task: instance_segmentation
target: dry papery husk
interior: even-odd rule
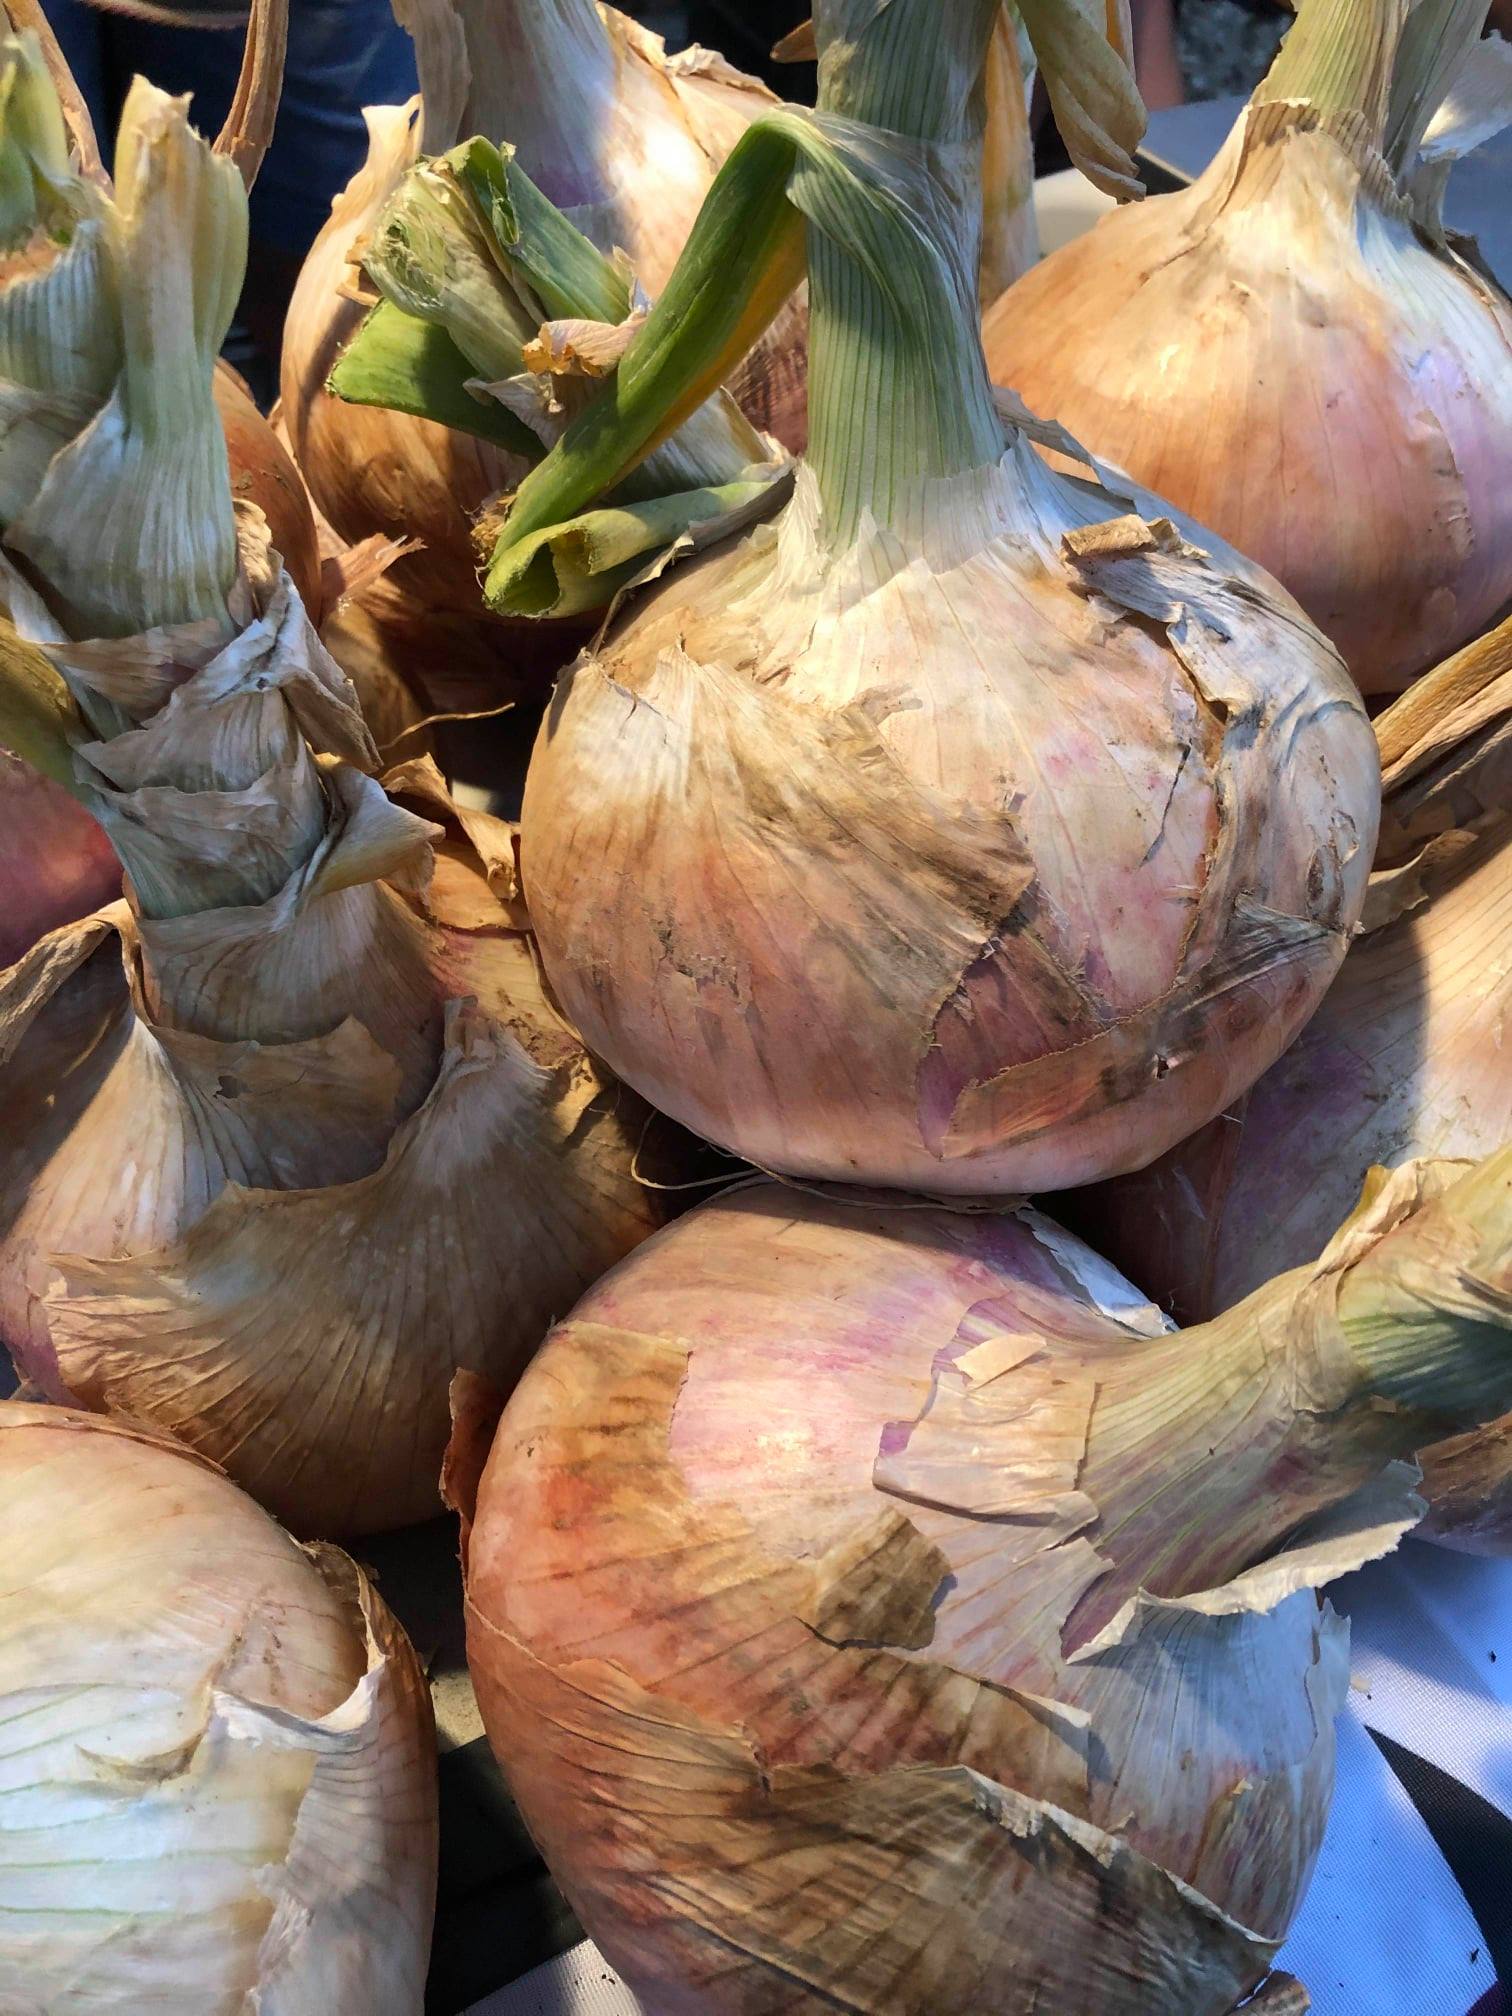
[[[6,2010],[177,2016],[331,2016],[335,2011],[420,2016],[431,1929],[438,1844],[430,1697],[413,1647],[359,1568],[333,1547],[300,1548],[210,1465],[148,1428],[59,1408],[0,1403],[0,1504],[10,1557],[0,1609],[0,1765],[6,1801],[0,1868],[7,1906],[2,1998]]]
[[[1348,1687],[1347,1626],[1314,1591],[1392,1547],[1421,1511],[1408,1456],[1433,1404],[1464,1420],[1506,1393],[1505,1167],[1479,1189],[1493,1228],[1445,1238],[1431,1206],[1463,1165],[1400,1171],[1319,1262],[1200,1332],[1182,1336],[1100,1257],[1034,1211],[983,1217],[921,1208],[876,1211],[763,1183],[699,1208],[620,1265],[554,1331],[507,1406],[473,1504],[479,1396],[463,1389],[450,1480],[465,1513],[469,1662],[490,1738],[529,1826],[586,1927],[647,2008],[665,2015],[816,2010],[1220,2016],[1260,1984],[1305,1886],[1325,1825],[1333,1772],[1333,1720]],[[1414,1340],[1372,1371],[1367,1322],[1409,1278],[1428,1303],[1481,1317],[1487,1389]]]
[[[1313,1259],[1372,1171],[1425,1155],[1481,1158],[1512,1142],[1512,820],[1512,632],[1511,620],[1428,676],[1379,720],[1386,790],[1382,834],[1363,936],[1301,1037],[1243,1099],[1146,1170],[1064,1202],[1073,1224],[1183,1322],[1200,1322],[1232,1306],[1275,1274]],[[1512,1551],[1512,1418],[1425,1451],[1426,1534],[1475,1551]]]
[[[1044,468],[1028,437],[1077,445],[1009,403],[1015,430],[1000,463],[908,491],[889,530],[868,519],[850,547],[830,550],[815,475],[805,465],[783,514],[668,575],[563,676],[531,760],[522,825],[524,875],[549,974],[584,1040],[659,1107],[713,1142],[786,1175],[972,1197],[1062,1187],[1142,1164],[1224,1105],[1286,1047],[1338,969],[1359,911],[1375,837],[1377,757],[1368,721],[1341,663],[1286,596],[1240,556],[1098,467],[1099,482],[1068,483]]]
[[[460,1365],[508,1385],[554,1315],[655,1224],[658,1210],[632,1171],[644,1111],[592,1062],[547,998],[515,900],[512,832],[496,820],[456,812],[428,762],[374,780],[375,752],[350,686],[319,642],[286,576],[270,568],[258,518],[245,518],[237,629],[204,622],[121,641],[69,642],[17,577],[8,584],[17,627],[44,644],[90,716],[113,709],[123,731],[76,751],[99,816],[131,867],[130,897],[50,936],[0,979],[0,1331],[23,1371],[49,1396],[147,1419],[206,1454],[298,1531],[327,1534],[393,1527],[429,1514],[446,1434],[446,1381]]]
[[[1512,305],[1492,277],[1446,239],[1435,213],[1398,188],[1363,117],[1298,102],[1252,102],[1226,144],[1193,187],[1114,212],[1020,279],[985,316],[983,337],[994,378],[1064,425],[1102,456],[1231,541],[1280,580],[1335,643],[1366,693],[1394,692],[1489,625],[1512,598]],[[1503,108],[1488,130],[1471,124],[1471,145],[1512,113],[1512,50],[1495,40],[1476,53]],[[1424,149],[1427,174],[1443,176],[1458,148],[1452,124]]]
[[[583,644],[591,626],[578,622],[524,624],[492,617],[481,604],[472,518],[488,501],[516,490],[527,465],[503,449],[431,422],[386,410],[343,404],[324,389],[332,367],[366,313],[358,267],[366,234],[408,167],[476,132],[496,141],[521,142],[520,164],[604,251],[625,250],[643,286],[655,294],[670,271],[714,174],[751,121],[776,103],[767,89],[702,48],[667,57],[660,40],[611,8],[602,9],[581,61],[540,87],[541,101],[525,109],[520,100],[533,95],[523,53],[546,32],[525,22],[521,0],[487,7],[481,0],[412,0],[396,10],[416,40],[423,98],[366,112],[370,150],[309,254],[291,301],[283,350],[282,405],[294,453],[321,511],[342,537],[355,542],[376,532],[424,542],[397,566],[374,619],[397,649],[416,649],[417,671],[439,707],[468,707],[517,686],[540,685]],[[758,425],[802,445],[804,312],[791,303],[731,387]],[[563,93],[572,93],[571,119],[592,133],[592,148],[551,147],[551,127]],[[579,16],[583,6],[552,0],[547,15]],[[438,610],[445,624],[433,645],[426,628]]]

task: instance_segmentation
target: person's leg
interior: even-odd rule
[[[1147,107],[1152,112],[1185,102],[1185,87],[1176,42],[1175,15],[1172,0],[1132,0],[1132,11],[1136,80]]]

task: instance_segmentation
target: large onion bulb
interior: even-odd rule
[[[1137,479],[1210,526],[1275,575],[1337,646],[1365,692],[1396,691],[1485,626],[1512,597],[1512,304],[1493,279],[1448,242],[1437,218],[1437,195],[1452,156],[1512,115],[1512,50],[1499,41],[1479,46],[1424,140],[1435,97],[1401,112],[1421,44],[1397,33],[1408,11],[1393,0],[1310,0],[1275,65],[1210,168],[1189,189],[1116,211],[1020,279],[985,316],[985,342],[993,376]],[[1335,103],[1341,67],[1359,88]]]
[[[5,1901],[0,2007],[65,2016],[236,2016],[250,2008],[293,2016],[419,2016],[435,1890],[436,1820],[431,1706],[415,1651],[358,1568],[333,1548],[300,1549],[212,1467],[146,1430],[61,1409],[0,1403],[0,1514],[9,1556],[0,1608],[0,1885]]]
[[[826,125],[775,116],[798,161],[788,192],[806,218],[812,288],[814,447],[780,516],[669,574],[564,675],[532,756],[521,825],[526,890],[553,986],[593,1050],[662,1109],[718,1143],[781,1173],[969,1195],[1062,1187],[1143,1163],[1224,1105],[1281,1051],[1322,997],[1359,914],[1376,830],[1377,758],[1367,719],[1336,655],[1269,578],[1195,527],[1178,528],[1155,503],[1053,475],[993,404],[976,332],[972,208],[960,183],[932,180],[932,163],[970,159],[988,6],[953,15],[954,71],[931,10],[888,9],[890,44],[861,0],[838,0],[820,16]],[[729,286],[720,219],[736,205],[722,185],[687,256],[688,287]],[[573,432],[526,488],[500,544],[547,515],[537,500],[575,465]],[[899,97],[938,151],[908,150],[854,116]],[[645,326],[648,355],[675,354],[679,278]],[[916,33],[920,104],[888,93],[888,69]]]
[[[865,2011],[1225,2016],[1263,1977],[1305,1885],[1323,1832],[1333,1769],[1333,1718],[1348,1684],[1347,1629],[1314,1590],[1389,1547],[1420,1510],[1404,1457],[1427,1420],[1477,1419],[1512,1390],[1506,1331],[1512,1155],[1491,1170],[1407,1171],[1339,1236],[1324,1266],[1282,1279],[1220,1323],[1179,1336],[1109,1266],[1043,1218],[859,1209],[763,1184],[695,1211],[615,1270],[552,1335],[507,1407],[477,1492],[467,1556],[468,1656],[489,1735],[532,1832],[593,1938],[657,2016]],[[1447,1181],[1458,1227],[1448,1253],[1432,1193]],[[452,1471],[466,1509],[470,1424]]]

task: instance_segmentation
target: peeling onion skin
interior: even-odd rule
[[[1325,993],[1360,913],[1377,826],[1380,767],[1368,720],[1339,659],[1272,581],[1201,531],[1124,517],[1114,496],[1052,477],[1020,437],[998,465],[922,489],[907,530],[867,533],[839,559],[824,549],[818,491],[807,468],[783,517],[669,575],[563,676],[533,752],[522,817],[522,875],[548,972],[568,1015],[619,1076],[690,1129],[776,1173],[941,1194],[999,1196],[1063,1188],[1143,1165],[1224,1107],[1283,1050]]]
[[[5,1784],[6,1825],[0,1832],[0,1886],[6,1895],[5,2006],[65,2016],[243,2016],[254,2008],[274,2016],[420,2016],[430,1940],[437,1852],[434,1736],[428,1691],[413,1647],[356,1565],[332,1548],[301,1549],[213,1468],[150,1430],[57,1408],[0,1403],[0,1516],[12,1553],[0,1606],[0,1776]]]
[[[1096,2011],[1098,2016],[1226,2016],[1261,1980],[1301,1895],[1321,1838],[1333,1774],[1333,1719],[1347,1688],[1347,1628],[1315,1594],[1319,1584],[1391,1547],[1422,1509],[1390,1447],[1411,1431],[1355,1388],[1320,1442],[1296,1396],[1337,1401],[1327,1284],[1291,1281],[1202,1353],[1081,1243],[1032,1212],[995,1216],[857,1206],[758,1183],[692,1212],[612,1271],[553,1333],[506,1407],[473,1504],[461,1479],[470,1668],[490,1739],[532,1833],[588,1930],[646,2007],[663,2016],[771,2016],[843,2006],[877,2016]],[[1361,1508],[1296,1554],[1279,1554],[1305,1503]],[[463,1405],[454,1442],[454,1484],[484,1432]],[[1161,1410],[1167,1376],[1185,1384],[1188,1419]]]
[[[98,824],[65,789],[0,748],[0,969],[14,962],[46,933],[89,912],[120,893],[121,866]]]
[[[368,162],[333,204],[332,215],[306,259],[289,308],[282,362],[282,407],[297,461],[323,516],[350,542],[377,532],[424,540],[424,549],[398,563],[391,580],[410,602],[404,620],[422,633],[427,609],[468,612],[497,661],[495,680],[537,687],[582,645],[592,625],[513,621],[492,617],[481,604],[472,520],[491,498],[518,488],[526,464],[494,446],[409,415],[345,404],[325,392],[326,379],[366,311],[341,291],[358,277],[348,261],[402,173],[419,155],[422,134],[407,108],[370,109]],[[538,147],[522,149],[522,164],[550,199],[568,209],[597,197],[579,221],[604,251],[622,247],[652,297],[664,286],[718,167],[752,121],[776,102],[763,86],[702,51],[666,58],[659,39],[610,7],[602,10],[612,69],[592,163],[544,156]],[[806,436],[805,313],[790,302],[730,385],[752,422],[799,450]],[[469,51],[478,37],[488,44],[485,60],[505,66],[504,82],[478,86],[436,132],[427,106],[424,151],[434,154],[479,130],[497,142],[518,138],[504,112],[513,89],[506,55],[519,2],[491,11],[446,0],[415,12],[480,16],[466,31]],[[453,689],[441,704],[476,705],[481,685],[460,700]]]
[[[1335,644],[1366,694],[1397,691],[1491,622],[1512,595],[1512,302],[1446,247],[1433,247],[1412,225],[1381,163],[1346,128],[1334,133],[1305,106],[1252,105],[1215,161],[1191,188],[1119,209],[1026,274],[985,315],[984,340],[991,374],[1106,459],[1221,534],[1282,582]]]
[[[597,1067],[548,995],[514,897],[513,832],[501,821],[456,810],[431,763],[410,763],[380,783],[354,692],[317,640],[287,573],[269,560],[264,521],[251,514],[237,624],[46,648],[89,688],[139,696],[137,730],[81,752],[117,785],[101,803],[132,862],[132,897],[57,930],[0,977],[0,1341],[47,1398],[149,1421],[209,1457],[297,1533],[327,1537],[391,1529],[432,1515],[448,1427],[445,1389],[460,1368],[507,1388],[556,1315],[662,1220],[661,1202],[636,1173],[645,1109]],[[139,898],[149,876],[185,899],[157,916]],[[162,774],[197,780],[208,766],[218,789],[159,791]],[[316,768],[307,734],[335,761]]]
[[[1072,1223],[1182,1322],[1200,1322],[1223,1311],[1276,1273],[1312,1260],[1351,1208],[1372,1165],[1392,1168],[1417,1155],[1482,1158],[1512,1139],[1512,840],[1502,838],[1426,904],[1361,940],[1322,1005],[1295,1043],[1237,1106],[1141,1172],[1067,1201]],[[1512,1553],[1512,1418],[1424,1450],[1425,1535],[1472,1552]]]

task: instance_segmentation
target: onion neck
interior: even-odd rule
[[[1512,1148],[1453,1178],[1454,1165],[1432,1165],[1423,1193],[1412,1195],[1409,1170],[1390,1180],[1405,1201],[1349,1244],[1361,1210],[1320,1262],[1278,1277],[1213,1321],[1187,1330],[1140,1356],[1138,1370],[1102,1385],[1079,1484],[1103,1509],[1096,1544],[1110,1565],[1071,1620],[1069,1643],[1080,1643],[1103,1627],[1138,1588],[1169,1598],[1215,1587],[1280,1551],[1300,1528],[1443,1434],[1474,1428],[1512,1408]]]
[[[868,125],[936,151],[934,201],[908,219],[916,233],[931,232],[930,259],[910,262],[906,286],[891,286],[884,243],[877,260],[864,233],[848,243],[820,228],[809,228],[810,352],[808,460],[817,477],[832,544],[853,539],[866,517],[893,523],[901,497],[921,479],[960,475],[998,459],[1004,443],[978,329],[976,278],[979,252],[984,70],[998,10],[996,0],[896,0],[881,12],[864,0],[821,0],[814,16],[820,51],[819,111]]]
[[[612,131],[619,59],[594,0],[454,0],[464,33],[471,78],[460,139],[476,134],[512,145],[523,168],[554,203],[563,208],[606,202],[612,193],[605,179],[602,155]]]
[[[1268,74],[1254,92],[1252,104],[1280,101],[1304,102],[1320,113],[1357,113],[1365,119],[1372,140],[1379,146],[1384,134],[1394,64],[1405,10],[1402,0],[1303,0],[1296,22],[1287,35]]]

